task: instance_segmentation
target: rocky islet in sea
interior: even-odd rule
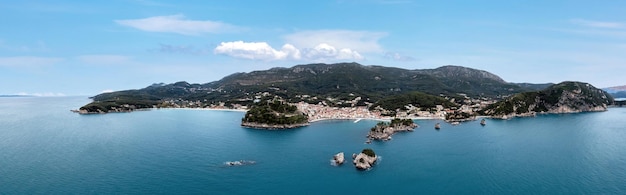
[[[370,131],[367,136],[368,139],[366,143],[370,143],[372,139],[373,140],[380,140],[387,141],[392,139],[391,136],[397,132],[412,131],[419,126],[411,119],[400,119],[396,118],[391,120],[389,123],[385,122],[380,122],[370,129]]]
[[[378,158],[374,151],[369,148],[365,148],[367,149],[363,149],[361,153],[357,154],[353,154],[353,163],[358,170],[367,170],[371,168],[377,162]]]

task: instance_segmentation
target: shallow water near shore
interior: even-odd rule
[[[356,123],[351,120],[322,121],[297,129],[274,131],[243,128],[239,125],[244,112],[170,109],[99,115],[79,115],[69,111],[90,102],[86,97],[65,97],[61,98],[0,98],[0,187],[0,194],[181,194],[208,194],[303,193],[314,194],[348,192],[382,193],[467,194],[481,193],[500,194],[588,194],[592,193],[626,194],[626,108],[613,108],[606,112],[575,114],[550,115],[506,120],[488,120],[484,127],[477,120],[453,126],[439,120],[415,120],[421,126],[413,132],[401,132],[394,135],[391,141],[365,144],[367,132],[378,121],[362,120]],[[349,160],[352,154],[359,152],[364,148],[370,148],[385,158],[369,171],[357,171]],[[346,164],[332,167],[329,162],[333,155],[343,151],[346,155]],[[225,163],[239,160],[256,162],[230,167]],[[434,130],[435,123],[441,123],[441,131]]]

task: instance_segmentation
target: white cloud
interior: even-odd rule
[[[281,51],[285,52],[289,58],[290,59],[298,60],[302,58],[300,50],[298,49],[294,46],[290,44],[286,44],[282,47]]]
[[[347,48],[337,50],[335,47],[325,43],[322,43],[311,49],[306,49],[305,52],[306,57],[311,60],[318,61],[339,60],[360,60],[365,59],[358,52]]]
[[[394,52],[386,52],[384,55],[385,58],[391,59],[397,61],[414,61],[415,59],[415,58],[398,53]]]
[[[205,33],[216,33],[234,31],[240,30],[240,28],[232,25],[217,21],[203,20],[187,20],[184,15],[178,13],[177,15],[157,16],[140,19],[115,20],[116,23],[145,31],[154,32],[162,32],[175,33],[185,35],[197,35]]]
[[[626,23],[615,22],[599,21],[588,20],[580,19],[574,19],[569,22],[573,22],[572,23],[584,26],[598,28],[626,28]]]
[[[338,48],[351,48],[351,49],[366,53],[371,52],[383,52],[383,48],[379,45],[378,40],[388,35],[384,32],[357,31],[343,30],[309,30],[307,31],[302,31],[283,36],[285,41],[301,48],[313,48],[317,46],[321,43],[325,43]]]
[[[130,61],[130,57],[121,55],[82,55],[75,58],[77,59],[83,63],[90,64],[98,64],[113,65],[117,64],[126,63]]]
[[[159,44],[159,48],[157,49],[149,49],[149,51],[156,52],[166,53],[175,54],[182,54],[197,55],[201,55],[205,54],[210,53],[210,48],[206,47],[197,48],[191,45],[181,45],[163,44]]]
[[[281,60],[290,58],[291,59],[300,59],[300,53],[298,49],[291,45],[285,44],[281,50],[279,51],[273,48],[265,42],[250,42],[236,41],[234,42],[223,42],[218,46],[214,49],[214,53],[218,54],[222,54],[234,57],[255,60]]]
[[[64,60],[62,58],[50,57],[25,56],[14,56],[12,57],[0,57],[0,66],[15,67],[36,66],[42,66],[55,64]]]
[[[101,93],[109,93],[114,92],[114,90],[108,89],[101,91]]]
[[[328,44],[324,43],[319,44],[312,48],[298,49],[294,45],[288,44],[283,45],[279,51],[275,49],[265,42],[250,42],[236,41],[234,42],[223,42],[213,50],[215,54],[227,55],[233,57],[246,59],[271,61],[276,60],[303,60],[322,61],[345,60],[360,60],[365,59],[358,52],[348,48],[344,48],[338,49]]]

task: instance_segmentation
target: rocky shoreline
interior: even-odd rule
[[[389,123],[383,122],[379,122],[376,126],[372,127],[367,136],[365,136],[369,139],[365,143],[369,143],[373,140],[378,140],[387,141],[392,139],[391,136],[397,132],[412,131],[419,126],[413,122],[412,119],[394,119]]]
[[[575,113],[592,112],[602,112],[607,111],[608,107],[607,105],[604,105],[600,106],[592,107],[581,109],[575,109],[565,106],[557,107],[556,109],[552,109],[546,112],[534,112],[518,113],[513,113],[505,115],[488,116],[491,118],[505,120],[518,117],[535,117],[539,114],[571,114]]]
[[[118,110],[110,110],[106,112],[99,110],[96,112],[92,112],[85,110],[81,109],[77,110],[69,110],[72,112],[77,113],[83,115],[103,114],[112,113],[128,113],[136,111],[147,111],[152,110],[149,108],[144,108],[140,109],[136,109],[128,110],[130,109]]]
[[[242,122],[241,126],[248,128],[260,129],[275,130],[280,130],[289,129],[307,126],[309,125],[309,123],[293,124],[278,124],[274,125],[268,124],[258,123],[246,122]]]
[[[358,170],[367,170],[373,167],[373,166],[376,162],[378,159],[377,155],[370,149],[364,149],[361,153],[357,154],[353,154],[353,163]]]
[[[342,165],[344,163],[345,159],[344,154],[343,152],[340,152],[338,153],[334,155],[333,154],[333,159],[330,161],[332,161],[334,165]]]

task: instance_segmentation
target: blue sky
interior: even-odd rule
[[[211,82],[233,73],[312,63],[356,62],[367,65],[382,65],[413,69],[434,68],[445,65],[459,65],[489,71],[510,82],[527,82],[540,83],[572,80],[588,82],[598,87],[608,87],[626,84],[626,1],[516,1],[484,0],[470,1],[353,0],[281,1],[184,1],[138,0],[80,1],[30,1],[26,0],[0,3],[0,25],[0,94],[61,95],[93,95],[106,91],[142,88],[153,83],[184,81],[195,83]]]

